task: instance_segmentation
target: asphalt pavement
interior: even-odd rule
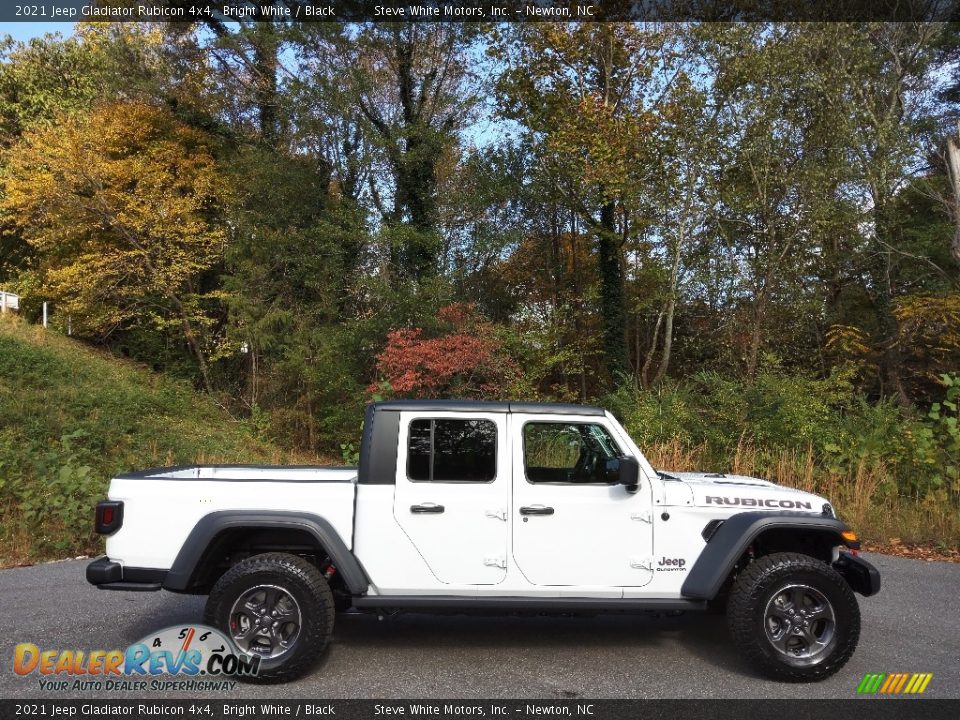
[[[852,698],[865,673],[920,672],[934,673],[924,697],[960,699],[960,565],[867,554],[882,574],[883,589],[874,598],[860,598],[863,625],[859,646],[851,661],[836,675],[820,683],[801,685],[777,683],[758,676],[740,660],[729,640],[723,617],[693,613],[675,617],[611,615],[588,617],[529,617],[401,615],[381,620],[369,615],[339,615],[330,648],[309,676],[283,686],[239,685],[229,693],[230,699],[361,698],[405,699],[456,698],[555,698],[559,699],[642,698]],[[85,561],[68,561],[0,571],[0,698],[92,698],[96,692],[41,692],[36,673],[21,678],[12,671],[15,645],[30,642],[43,649],[121,649],[162,627],[201,621],[204,598],[172,594],[98,591],[84,581]],[[130,697],[200,697],[204,693],[139,693]],[[208,697],[227,700],[223,691],[211,691]],[[124,697],[121,692],[99,697]]]

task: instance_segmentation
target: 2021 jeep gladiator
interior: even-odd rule
[[[725,605],[733,640],[752,666],[782,680],[818,680],[838,671],[854,652],[861,627],[855,591],[868,597],[880,589],[879,573],[858,555],[859,542],[824,498],[745,476],[656,472],[613,415],[597,407],[551,404],[445,401],[378,402],[367,408],[358,468],[217,466],[165,468],[117,476],[96,511],[96,530],[107,536],[106,555],[87,565],[87,580],[101,588],[209,594],[204,621],[226,632],[242,651],[261,656],[260,679],[291,679],[307,671],[329,642],[337,609],[381,613],[397,611],[620,612],[702,610]]]

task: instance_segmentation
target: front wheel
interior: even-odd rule
[[[205,622],[228,634],[243,653],[261,658],[257,675],[242,678],[254,682],[281,682],[294,679],[307,671],[326,647],[332,634],[334,615],[334,600],[328,584],[318,569],[302,558],[284,553],[269,553],[253,556],[234,565],[217,581],[210,593],[205,610]]]
[[[731,590],[727,609],[728,621],[733,640],[749,663],[763,673],[775,679],[798,682],[821,680],[837,672],[851,657],[857,645],[860,631],[860,612],[855,596],[844,578],[827,564],[808,556],[795,553],[776,553],[759,559],[747,566],[738,576]]]

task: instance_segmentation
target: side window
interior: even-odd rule
[[[493,421],[479,419],[417,419],[410,423],[408,441],[408,476],[411,481],[432,482],[490,482],[496,477],[496,426]]]
[[[531,483],[592,483],[615,484],[606,475],[607,461],[623,454],[603,425],[588,423],[530,422],[523,427],[524,459],[526,478]]]

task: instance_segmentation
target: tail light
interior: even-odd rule
[[[115,532],[121,528],[123,520],[123,502],[119,501],[101,501],[96,505],[95,524],[95,531],[99,534],[109,535]]]

